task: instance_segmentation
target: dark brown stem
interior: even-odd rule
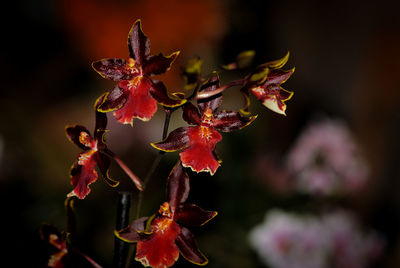
[[[116,222],[115,229],[120,230],[128,226],[129,222],[129,218],[131,202],[131,193],[127,192],[119,192],[118,195]],[[115,238],[114,245],[114,249],[113,268],[125,268],[126,264],[127,257],[129,252],[129,244],[128,244],[116,237]]]

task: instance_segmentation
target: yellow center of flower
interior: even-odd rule
[[[168,202],[164,202],[160,207],[159,212],[162,216],[170,218],[171,217],[171,213],[170,206]]]
[[[140,66],[137,66],[136,62],[133,58],[129,58],[126,66],[126,69],[132,74],[138,75],[141,74],[141,70]]]
[[[200,126],[200,135],[202,139],[204,139],[209,140],[211,137],[211,132],[209,128],[208,127]]]
[[[79,142],[84,145],[88,147],[91,147],[91,139],[89,135],[85,132],[81,132],[79,138]]]
[[[97,148],[95,149],[89,150],[88,152],[82,153],[79,155],[78,161],[78,164],[83,166],[88,161],[97,150]]]

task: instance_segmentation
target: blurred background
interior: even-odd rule
[[[5,263],[15,263],[14,267],[45,267],[51,250],[40,238],[39,227],[45,221],[65,230],[64,198],[72,189],[67,172],[80,151],[65,138],[64,127],[68,124],[82,124],[92,131],[94,126],[93,103],[100,94],[113,88],[114,83],[100,77],[91,67],[91,62],[108,57],[128,58],[126,39],[131,26],[138,18],[142,19],[144,33],[150,38],[152,54],[182,52],[169,73],[161,77],[169,89],[184,86],[180,77],[181,67],[192,55],[204,59],[203,73],[207,74],[232,60],[241,51],[251,49],[256,51],[255,65],[277,59],[291,52],[287,68],[297,67],[294,74],[282,87],[296,93],[289,102],[286,117],[276,114],[255,102],[251,112],[260,115],[253,124],[239,132],[223,134],[224,139],[216,146],[223,163],[214,176],[191,174],[191,192],[189,201],[209,210],[217,210],[219,215],[202,228],[193,229],[200,248],[209,259],[208,267],[277,267],[264,262],[249,241],[249,232],[264,220],[264,215],[272,209],[317,215],[328,208],[344,209],[351,212],[363,228],[377,232],[383,242],[379,256],[364,267],[400,267],[400,183],[399,179],[400,121],[400,22],[398,1],[275,1],[235,0],[216,1],[140,0],[41,0],[37,1],[19,0],[2,9],[3,40],[1,44],[4,60],[0,68],[4,78],[0,102],[2,117],[0,127],[0,198],[2,205],[2,229],[6,244]],[[363,186],[354,194],[333,194],[328,197],[295,191],[278,179],[280,174],[285,174],[285,159],[302,131],[318,118],[336,118],[346,125],[368,166],[368,177]],[[78,200],[75,205],[77,215],[79,248],[105,267],[111,267],[117,190],[108,187],[100,177],[91,187],[92,193],[84,200]],[[155,117],[148,124],[136,120],[133,127],[118,124],[112,115],[108,114],[109,122],[108,145],[140,177],[144,177],[157,153],[148,143],[161,140],[163,112],[160,108]],[[164,157],[146,191],[143,215],[152,215],[164,200],[166,177],[178,158],[177,152]],[[223,109],[238,109],[242,100],[238,90],[232,89],[224,95]],[[126,177],[114,163],[110,174],[121,181],[120,190],[136,190]],[[227,81],[243,76],[247,71],[221,72],[222,81]],[[176,112],[170,130],[184,125]],[[195,267],[180,257],[176,267]]]

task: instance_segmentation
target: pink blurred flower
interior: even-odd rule
[[[326,120],[310,125],[300,136],[288,154],[287,161],[287,167],[290,174],[294,177],[299,190],[305,192],[327,195],[337,192],[352,192],[361,188],[366,180],[368,173],[367,167],[361,156],[358,148],[348,128],[341,121],[325,119]]]

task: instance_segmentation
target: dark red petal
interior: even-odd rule
[[[222,100],[222,93],[220,93],[208,98],[199,100],[197,101],[200,112],[202,115],[207,109],[211,109],[213,113],[214,112],[218,109],[221,104]],[[199,91],[200,92],[205,92],[215,90],[220,87],[220,83],[219,76],[215,73],[213,77],[212,77],[206,82],[202,85]]]
[[[172,213],[175,213],[180,204],[184,203],[188,197],[190,188],[189,183],[189,178],[187,174],[184,170],[182,166],[179,160],[169,175],[167,183],[167,201],[171,207]]]
[[[141,262],[145,266],[150,266],[154,268],[160,268],[169,267],[173,265],[177,260],[179,256],[179,252],[178,248],[175,243],[175,241],[180,233],[180,226],[172,220],[167,218],[162,217],[160,218],[156,218],[152,223],[153,232],[147,240],[139,241],[137,244],[136,255],[135,259]]]
[[[208,263],[208,259],[202,254],[198,248],[194,238],[194,235],[186,228],[185,227],[181,227],[181,231],[177,238],[175,242],[180,252],[184,258],[193,263],[199,265],[205,265]]]
[[[170,152],[183,149],[188,147],[189,145],[189,137],[187,133],[188,127],[181,127],[171,132],[165,140],[155,143],[151,143],[152,146],[159,150],[167,152]]]
[[[147,121],[150,120],[157,110],[157,103],[154,98],[150,94],[150,88],[152,87],[152,83],[150,79],[143,77],[137,77],[132,80],[128,81],[122,81],[118,84],[123,90],[128,91],[127,100],[123,107],[118,110],[114,112],[114,114],[118,122],[125,124],[133,124],[133,119],[137,118],[143,121]]]
[[[227,111],[224,111],[217,113],[214,118],[215,120],[212,125],[212,127],[216,128],[217,130],[225,132],[229,132],[235,130],[241,129],[248,125],[252,122],[258,117],[256,116],[246,117],[242,116],[239,112]]]
[[[129,93],[130,92],[122,89],[117,85],[113,90],[105,95],[102,103],[99,103],[97,110],[104,113],[112,111],[119,109],[126,103]]]
[[[73,143],[79,147],[83,150],[89,150],[90,148],[91,147],[86,144],[82,143],[80,138],[82,132],[86,133],[89,138],[92,139],[90,133],[84,126],[78,125],[74,125],[72,126],[66,126],[65,130],[66,132],[67,138]]]
[[[105,59],[98,61],[92,63],[92,66],[95,71],[99,73],[102,77],[113,80],[113,81],[128,80],[132,78],[134,76],[127,70],[126,65],[126,61],[122,59],[113,58],[111,59]]]
[[[244,98],[244,104],[243,108],[240,109],[240,112],[245,115],[250,115],[249,108],[251,103],[250,100],[250,96],[249,89],[246,87],[242,87],[240,90]]]
[[[71,179],[71,183],[74,188],[72,192],[67,195],[69,196],[76,196],[81,199],[83,199],[89,194],[90,190],[89,185],[97,180],[98,176],[95,170],[95,166],[96,162],[95,159],[97,152],[91,150],[87,152],[82,152],[79,156],[78,162],[74,164],[70,171]]]
[[[284,102],[292,97],[293,93],[286,90],[280,87],[279,85],[274,84],[267,87],[257,87],[251,88],[251,90],[256,97],[257,99],[261,101],[263,105],[275,112],[285,115],[286,105]]]
[[[160,81],[153,81],[153,84],[151,88],[150,86],[150,93],[153,98],[159,103],[164,106],[169,107],[174,107],[179,106],[185,103],[187,99],[171,99],[168,95],[167,90],[164,84]]]
[[[40,228],[40,232],[41,238],[43,241],[47,242],[52,245],[58,249],[62,249],[65,245],[65,241],[62,236],[61,232],[55,227],[52,225],[47,224],[43,224]]]
[[[118,186],[119,182],[114,180],[110,178],[109,174],[110,162],[111,164],[110,158],[106,155],[100,152],[99,151],[96,155],[96,161],[100,171],[102,175],[105,180],[111,187],[115,187]]]
[[[188,124],[195,125],[200,125],[201,121],[201,116],[198,109],[191,103],[186,103],[183,109],[183,118]]]
[[[174,220],[178,221],[183,224],[185,225],[194,226],[202,226],[217,215],[217,212],[213,211],[208,211],[204,210],[196,205],[192,204],[183,204],[178,210],[175,214]]]
[[[189,127],[187,133],[189,137],[190,145],[187,149],[180,153],[182,165],[186,167],[190,167],[194,171],[199,172],[206,171],[204,172],[210,172],[212,176],[220,165],[215,157],[213,152],[217,143],[223,139],[221,135],[216,129],[200,126],[196,127]]]
[[[177,51],[166,57],[161,53],[159,55],[155,55],[149,56],[144,64],[143,73],[146,75],[157,75],[162,74],[169,70],[171,66],[171,65],[179,54],[181,52]]]
[[[289,79],[292,74],[293,74],[295,69],[293,67],[293,69],[286,71],[279,69],[270,70],[270,72],[269,72],[266,80],[264,83],[263,87],[274,84],[278,84],[279,85],[283,83]]]
[[[142,241],[142,240],[147,238],[147,236],[141,232],[145,230],[147,221],[150,218],[146,217],[142,217],[132,222],[128,227],[124,228],[121,230],[115,230],[114,233],[118,238],[126,242],[130,243]]]
[[[135,59],[136,63],[140,66],[143,66],[146,59],[149,54],[150,50],[150,42],[146,35],[143,33],[141,24],[141,20],[137,20],[132,27],[129,33],[128,38],[128,46],[131,58]]]

